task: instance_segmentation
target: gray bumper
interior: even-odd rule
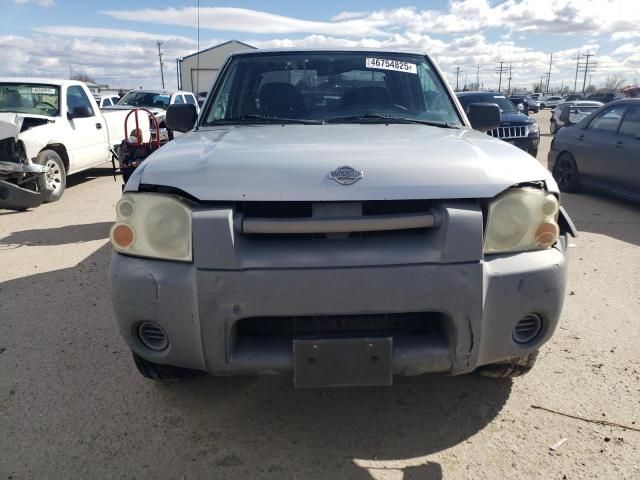
[[[215,375],[281,373],[293,371],[293,350],[291,340],[276,341],[259,345],[238,339],[235,326],[240,319],[259,317],[326,315],[347,315],[404,312],[438,312],[445,320],[446,337],[394,337],[392,362],[394,374],[413,375],[430,372],[466,373],[477,367],[536,350],[552,336],[558,322],[564,297],[566,275],[565,238],[556,246],[550,250],[497,256],[478,262],[472,262],[341,268],[256,268],[235,270],[198,269],[195,264],[184,264],[113,255],[111,277],[115,315],[124,339],[133,350],[150,361],[203,370]],[[168,334],[170,346],[162,352],[155,352],[143,346],[136,336],[137,325],[144,320],[156,321]],[[543,331],[535,341],[525,345],[514,342],[512,336],[514,325],[529,313],[537,313],[543,320]]]

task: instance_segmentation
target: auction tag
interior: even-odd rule
[[[366,68],[378,69],[395,71],[407,73],[417,74],[417,68],[416,64],[411,63],[407,62],[389,59],[377,58],[366,58]]]
[[[55,95],[56,93],[56,89],[54,88],[38,87],[35,87],[31,88],[31,93],[36,94],[40,94]]]

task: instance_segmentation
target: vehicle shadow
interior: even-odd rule
[[[0,239],[0,247],[7,247],[16,248],[22,246],[51,246],[105,239],[109,237],[109,231],[114,222],[98,222],[100,223],[71,225],[54,228],[25,230],[12,233]]]
[[[262,459],[270,459],[270,468],[280,468],[298,478],[329,478],[372,479],[377,471],[396,470],[402,479],[442,479],[443,471],[439,464],[424,458],[464,442],[487,426],[502,409],[510,395],[512,384],[511,380],[492,380],[473,375],[450,377],[442,375],[427,375],[413,378],[396,377],[391,388],[327,389],[303,391],[293,389],[291,378],[233,379],[203,377],[191,382],[156,387],[163,393],[159,398],[182,419],[184,430],[219,433],[217,421],[208,412],[223,407],[227,425],[234,435],[225,438],[224,444],[228,454],[242,459],[246,478],[259,473]],[[317,476],[314,467],[331,458],[331,474]],[[255,451],[248,458],[243,447],[250,443]],[[257,445],[254,440],[265,436],[269,440]]]
[[[75,186],[97,178],[106,177],[113,177],[114,173],[112,167],[110,163],[107,163],[102,166],[98,167],[71,175],[67,179],[66,188],[72,188]],[[120,174],[116,174],[116,180],[117,180]]]
[[[127,476],[143,478],[257,478],[370,479],[393,473],[391,478],[434,480],[443,478],[442,465],[427,457],[467,441],[494,420],[509,398],[513,382],[469,375],[458,377],[439,375],[395,378],[393,387],[378,388],[295,390],[289,376],[216,378],[203,375],[181,383],[158,384],[140,377],[112,319],[108,274],[111,249],[108,243],[73,267],[27,276],[4,282],[0,291],[3,321],[0,325],[0,346],[3,350],[0,366],[7,380],[0,385],[0,401],[6,414],[3,428],[12,442],[6,444],[6,466],[28,478],[38,478],[43,471],[57,478],[101,478],[116,455]],[[26,420],[24,412],[40,412],[37,422]],[[56,301],[55,291],[63,294]]]
[[[640,205],[596,192],[589,191],[577,194],[562,194],[562,203],[579,232],[584,231],[605,235],[630,244],[640,246]]]

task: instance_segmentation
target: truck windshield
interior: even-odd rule
[[[145,107],[167,109],[170,101],[170,95],[167,94],[148,92],[130,91],[116,104],[122,106]]]
[[[293,52],[241,55],[232,59],[203,118],[203,125],[282,122],[299,123],[407,122],[426,123],[441,126],[459,126],[461,122],[450,96],[436,70],[424,56],[392,53],[318,52]]]
[[[35,114],[49,116],[55,116],[59,115],[60,107],[60,93],[58,86],[44,84],[18,83],[0,83],[0,112],[9,112]]]

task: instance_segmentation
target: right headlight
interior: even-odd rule
[[[556,197],[548,192],[531,188],[513,188],[506,191],[491,201],[488,210],[488,218],[485,235],[484,252],[488,254],[493,253],[518,252],[550,248],[557,240],[559,233],[557,221],[559,209],[559,203]]]
[[[166,195],[147,193],[141,193],[135,194],[125,193],[116,206],[116,222],[111,229],[110,235],[111,243],[116,251],[130,255],[188,262],[192,260],[192,234],[191,211],[186,205],[176,198]]]

